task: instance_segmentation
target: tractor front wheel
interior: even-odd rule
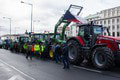
[[[106,69],[111,69],[114,65],[114,56],[112,52],[109,48],[105,47],[100,47],[96,48],[93,52],[92,57],[92,62],[95,67],[99,69],[105,70]]]
[[[71,40],[67,43],[71,45],[68,46],[68,53],[69,59],[71,63],[79,65],[79,64],[83,62],[84,58],[82,56],[81,50],[81,46],[78,42],[74,40]]]

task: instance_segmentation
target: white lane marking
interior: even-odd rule
[[[0,63],[1,68],[3,66],[5,65],[2,63]]]
[[[13,76],[9,79],[7,80],[27,80],[25,79],[19,75],[15,75]]]
[[[25,76],[33,80],[37,80],[32,77],[19,70],[13,66],[7,63],[0,59],[0,63],[1,62],[5,64],[15,70],[19,72]]]
[[[89,71],[98,73],[102,73],[102,71],[90,69],[88,68],[76,66],[74,66],[76,65],[72,66],[80,69],[83,69]]]
[[[9,72],[12,71],[10,68],[6,67],[4,67],[5,70]]]
[[[11,69],[6,66],[2,63],[0,63],[0,67],[4,69],[9,72],[12,71]]]
[[[9,79],[7,80],[14,80],[18,77],[15,75],[13,76]]]

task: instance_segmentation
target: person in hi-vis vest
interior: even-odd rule
[[[35,54],[38,58],[40,50],[40,46],[37,42],[34,46],[34,47]]]
[[[45,47],[43,43],[41,43],[41,58],[44,58],[45,56],[44,51],[45,53],[44,49],[45,51]]]

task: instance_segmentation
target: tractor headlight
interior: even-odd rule
[[[116,42],[118,45],[118,49],[120,49],[120,40],[116,40]]]
[[[120,49],[120,44],[118,44],[118,48]]]

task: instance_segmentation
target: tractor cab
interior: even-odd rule
[[[31,36],[31,41],[35,43],[36,41],[41,42],[45,41],[44,40],[45,34],[43,33],[33,33]]]
[[[91,24],[78,24],[75,26],[79,27],[78,34],[78,36],[80,36],[85,44],[88,44],[91,48],[91,46],[95,45],[96,42],[98,37],[103,36],[104,38],[104,33],[106,33],[106,36],[110,36],[110,33],[108,28],[106,27],[101,26],[103,25],[94,25],[91,21]]]
[[[22,43],[27,43],[29,41],[29,37],[27,36],[22,36],[19,38],[19,42]]]
[[[85,45],[93,46],[95,44],[97,37],[98,36],[103,35],[103,31],[106,30],[100,25],[95,25],[87,24],[83,24],[78,26],[79,27],[78,36],[80,36],[82,39]]]
[[[78,35],[75,37],[71,37],[68,41],[67,39],[68,47],[68,54],[70,62],[74,64],[81,64],[85,59],[89,62],[93,64],[96,68],[101,69],[109,69],[113,67],[116,63],[116,62],[120,63],[120,38],[117,38],[110,36],[109,29],[105,27],[102,27],[102,25],[86,24],[77,24],[74,26],[79,27]],[[107,35],[103,36],[104,32],[107,32],[108,33],[108,37]]]

